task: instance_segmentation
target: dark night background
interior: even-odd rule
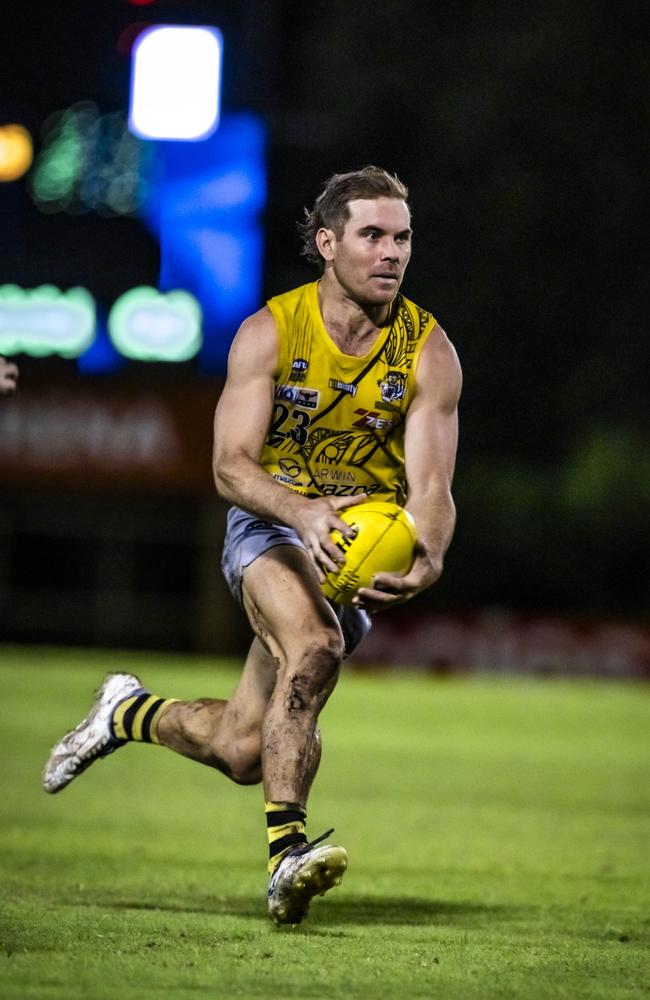
[[[47,114],[83,99],[93,99],[104,112],[127,107],[130,62],[116,50],[120,32],[137,21],[219,25],[225,35],[223,110],[251,109],[262,116],[269,132],[264,295],[276,294],[313,276],[300,258],[295,222],[331,173],[375,162],[395,172],[410,186],[415,232],[414,253],[403,291],[435,314],[458,348],[465,375],[456,488],[459,523],[442,583],[418,600],[426,607],[463,609],[494,605],[579,615],[649,617],[648,549],[650,534],[650,456],[648,450],[648,385],[650,353],[643,293],[647,276],[648,4],[634,1],[552,0],[538,4],[375,2],[158,2],[141,7],[115,0],[109,3],[22,4],[11,13],[11,39],[7,35],[0,111],[4,121],[20,121],[36,137]],[[98,299],[110,301],[133,284],[157,282],[157,246],[137,220],[40,214],[26,196],[24,180],[0,186],[4,234],[0,242],[0,283],[86,285]],[[18,587],[39,569],[42,550],[18,525],[8,559]],[[24,391],[32,379],[56,379],[68,362],[20,359]],[[158,503],[156,516],[170,524],[183,521],[188,501],[167,496]],[[179,541],[174,560],[176,588],[196,586],[191,572],[177,568],[194,557]],[[38,509],[39,490],[7,489],[5,502]],[[10,636],[30,637],[16,621],[6,626]],[[154,367],[142,380],[174,378]],[[183,379],[201,378],[183,365]]]

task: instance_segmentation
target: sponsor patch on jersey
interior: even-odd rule
[[[342,391],[347,393],[354,397],[357,393],[358,387],[355,383],[346,383],[337,379],[330,378],[328,382],[329,387],[338,391]]]
[[[294,405],[308,409],[316,409],[318,405],[320,396],[319,390],[298,386],[284,385],[280,384],[275,387],[275,399],[280,401],[292,403]]]
[[[359,408],[354,411],[360,417],[351,425],[354,427],[363,427],[372,428],[378,430],[390,430],[399,424],[399,419],[392,419],[385,417],[381,417],[377,411],[370,411],[363,408]]]
[[[349,470],[343,470],[335,468],[320,468],[315,471],[315,478],[318,482],[328,480],[336,482],[356,483],[356,476]]]
[[[279,462],[280,470],[287,476],[294,478],[298,476],[301,471],[301,467],[299,463],[292,459],[283,458]]]
[[[380,489],[379,484],[353,485],[340,485],[332,483],[319,484],[320,489],[320,495],[329,496],[354,496],[364,494],[371,496]],[[310,494],[310,496],[318,496],[319,494]]]
[[[273,478],[277,481],[283,483],[299,486],[303,484],[296,482],[294,478],[287,476],[278,474],[274,474]]]
[[[395,402],[404,398],[406,387],[406,375],[398,371],[389,371],[383,380],[378,380],[377,384],[379,386],[382,400],[387,403]]]

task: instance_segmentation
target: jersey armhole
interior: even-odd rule
[[[277,372],[278,370],[277,382],[281,383],[287,380],[288,366],[288,342],[286,316],[285,311],[275,298],[270,298],[266,304],[272,315],[276,328],[278,339],[278,355]]]
[[[431,317],[431,321],[429,326],[419,339],[413,354],[411,371],[413,376],[410,391],[409,404],[415,393],[417,370],[421,354],[425,344],[429,337],[436,327],[438,323],[435,317]]]

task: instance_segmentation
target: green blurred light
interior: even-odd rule
[[[23,353],[39,357],[54,354],[67,358],[77,357],[89,347],[95,337],[95,301],[86,289],[79,287],[64,292],[52,285],[44,285],[32,290],[25,290],[15,285],[2,285],[0,289],[0,353],[10,354]]]
[[[162,293],[151,287],[139,286],[123,294],[114,304],[108,317],[108,328],[110,337],[117,350],[127,357],[138,360],[179,362],[194,357],[202,345],[202,315],[199,303],[191,294],[180,290]]]
[[[132,215],[142,206],[147,193],[147,178],[153,154],[148,145],[136,138],[128,131],[125,113],[119,112],[103,115],[93,101],[78,102],[67,110],[54,113],[45,122],[42,129],[42,149],[35,162],[30,179],[30,191],[35,204],[45,213],[64,211],[76,214],[93,210],[105,215]]]

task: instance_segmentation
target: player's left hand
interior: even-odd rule
[[[360,589],[352,602],[353,606],[372,612],[380,611],[407,601],[436,582],[442,572],[442,561],[435,562],[422,545],[417,544],[413,565],[405,576],[386,573],[376,574],[373,581],[373,587]]]

